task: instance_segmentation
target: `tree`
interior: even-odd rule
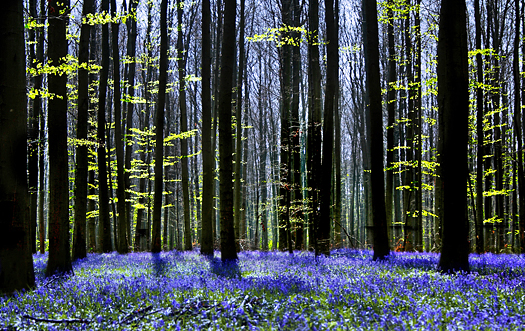
[[[4,4],[0,16],[0,43],[3,47],[0,59],[0,144],[1,148],[0,161],[0,203],[3,213],[0,223],[1,228],[0,235],[0,295],[12,294],[16,291],[27,290],[34,286],[35,280],[31,250],[28,202],[29,201],[26,171],[27,162],[26,158],[27,120],[24,34],[23,1],[12,1]]]
[[[516,29],[515,34],[513,60],[513,70],[515,85],[514,123],[514,129],[516,133],[517,145],[517,171],[518,189],[520,197],[519,202],[519,219],[518,223],[519,231],[519,245],[521,253],[525,253],[525,184],[523,158],[522,124],[520,115],[521,111],[521,97],[519,61],[520,27],[519,1],[515,0]]]
[[[113,66],[113,101],[115,116],[115,141],[117,172],[117,201],[118,223],[114,225],[118,228],[118,235],[115,239],[117,251],[121,254],[128,253],[128,245],[127,230],[128,226],[127,221],[125,190],[124,165],[124,151],[122,127],[123,127],[121,105],[120,69],[120,57],[118,44],[119,32],[119,25],[117,15],[116,0],[111,0],[111,15],[115,21],[112,24],[112,44]]]
[[[235,34],[236,0],[225,0],[224,17],[224,32],[222,44],[222,52],[218,110],[219,116],[219,152],[220,158],[219,162],[220,188],[220,218],[221,258],[223,262],[237,260],[237,253],[235,245],[234,223],[233,216],[233,191],[232,182],[233,178],[232,169],[232,146],[231,109],[233,77],[233,69],[235,61]]]
[[[245,53],[244,49],[245,11],[245,0],[240,0],[240,12],[239,35],[239,59],[237,85],[237,93],[235,114],[236,122],[235,163],[234,174],[234,225],[237,251],[240,251],[240,242],[245,236],[246,231],[243,231],[242,223],[244,223],[244,218],[241,222],[241,217],[243,213],[241,209],[242,202],[246,200],[244,195],[241,202],[241,190],[242,178],[241,174],[242,164],[242,136],[243,130],[242,126],[243,98],[242,90],[243,86],[244,61]]]
[[[366,87],[368,96],[368,104],[370,116],[370,126],[367,135],[370,141],[371,173],[372,215],[374,229],[373,230],[374,260],[380,260],[385,258],[389,253],[389,245],[386,220],[384,182],[383,173],[383,141],[382,118],[381,91],[379,65],[379,47],[377,13],[377,4],[375,0],[362,0],[364,21],[363,28],[364,49],[365,53]]]
[[[214,152],[211,145],[212,121],[211,92],[211,48],[210,25],[210,0],[203,0],[202,5],[202,43],[201,47],[202,51],[202,152],[203,168],[202,209],[202,233],[201,254],[209,256],[213,256],[213,224],[212,219],[214,211],[213,208],[214,184]]]
[[[66,74],[58,70],[57,74],[50,74],[48,78],[48,85],[49,91],[54,97],[50,99],[48,104],[49,118],[53,119],[48,124],[49,158],[49,225],[48,229],[49,247],[49,256],[45,273],[47,277],[58,274],[72,273],[69,236],[69,187],[67,141],[67,78]],[[49,47],[48,52],[50,62],[56,67],[63,66],[68,52],[68,45],[66,37],[66,28],[68,21],[69,0],[61,1],[54,0],[49,3],[49,20],[48,37]]]
[[[307,160],[309,196],[309,245],[314,247],[315,251],[318,252],[317,243],[317,232],[319,221],[319,176],[317,170],[321,168],[321,77],[321,73],[319,59],[319,40],[318,36],[319,32],[319,4],[317,0],[310,0],[309,5],[309,32],[310,38],[308,44],[308,56],[309,60],[308,73],[309,92],[308,105],[309,109],[308,124],[307,153]]]
[[[476,72],[478,85],[476,89],[476,120],[477,148],[476,195],[476,251],[480,254],[484,252],[484,242],[483,191],[483,152],[484,148],[483,119],[484,100],[483,95],[483,64],[481,52],[479,51],[476,55],[476,62],[477,68]],[[475,35],[476,49],[481,51],[481,20],[480,16],[479,0],[474,0],[475,20],[475,26],[476,30]]]
[[[281,108],[280,153],[280,167],[279,171],[280,175],[279,198],[279,236],[278,245],[279,249],[285,251],[288,247],[289,253],[294,249],[291,245],[290,204],[290,181],[291,177],[290,170],[290,144],[289,140],[290,136],[290,116],[292,84],[292,66],[291,59],[292,53],[290,40],[291,36],[289,29],[292,24],[292,0],[281,0],[281,8],[282,22],[284,27],[283,40],[283,44],[280,50],[281,74],[281,91],[282,99],[280,107]]]
[[[396,90],[395,86],[397,78],[396,67],[396,56],[394,26],[393,16],[394,10],[394,5],[393,0],[388,0],[387,4],[388,16],[387,28],[388,40],[388,74],[387,111],[388,115],[387,126],[386,169],[386,192],[385,205],[388,229],[389,231],[389,240],[394,237],[392,233],[393,221],[393,204],[394,182],[394,126],[396,106]],[[394,238],[395,240],[399,238]]]
[[[163,172],[164,144],[164,112],[167,80],[168,60],[168,55],[167,14],[168,0],[161,0],[161,15],[160,19],[161,27],[161,34],[160,57],[159,69],[160,73],[159,78],[159,85],[157,105],[156,115],[155,150],[155,172],[154,195],[154,202],[152,224],[152,242],[151,251],[158,254],[161,250],[161,222],[162,208],[163,186]]]
[[[325,0],[325,8],[327,43],[327,71],[324,110],[323,133],[323,149],[322,168],[320,192],[320,220],[318,238],[319,252],[329,256],[330,252],[330,231],[331,211],[330,209],[332,193],[333,142],[334,138],[334,108],[338,106],[336,81],[338,76],[338,52],[337,48],[338,42],[338,32],[336,28],[335,15],[338,9],[334,7],[334,0]]]
[[[100,82],[99,89],[97,129],[97,155],[99,190],[99,218],[98,235],[99,241],[98,246],[98,250],[104,252],[109,252],[112,250],[111,243],[111,228],[109,214],[109,203],[108,180],[106,156],[106,140],[105,136],[106,122],[106,98],[109,64],[109,46],[108,23],[102,25],[101,56]],[[109,0],[102,0],[101,7],[101,12],[106,14],[109,10]]]
[[[466,215],[466,187],[468,174],[467,169],[468,123],[469,107],[466,17],[466,5],[464,0],[443,0],[441,5],[439,31],[438,54],[438,106],[442,115],[439,125],[443,126],[443,134],[439,137],[443,142],[440,152],[442,159],[441,163],[443,190],[443,244],[438,267],[442,272],[469,271],[468,256],[469,252],[468,235],[468,221]]]
[[[89,85],[89,73],[87,68],[82,67],[87,65],[89,60],[89,44],[91,25],[83,23],[81,27],[81,32],[79,48],[78,90],[78,107],[77,130],[77,138],[79,142],[77,149],[75,176],[75,213],[74,211],[75,222],[73,238],[72,260],[85,258],[87,254],[86,245],[86,214],[87,210],[88,176],[88,146],[87,142],[88,124],[89,93],[88,89]],[[83,17],[94,12],[94,0],[85,0],[83,6]]]
[[[185,82],[186,74],[186,62],[184,52],[184,48],[182,23],[183,6],[181,0],[177,0],[178,31],[177,42],[177,49],[179,89],[179,101],[181,128],[182,133],[188,131],[188,124],[186,98],[186,86]],[[185,241],[184,248],[186,250],[192,250],[190,203],[189,184],[188,153],[188,143],[187,139],[181,139],[181,146],[182,184],[184,215],[184,237]]]

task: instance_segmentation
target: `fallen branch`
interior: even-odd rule
[[[55,323],[59,324],[60,323],[64,323],[68,324],[75,323],[90,324],[92,321],[85,319],[59,319],[61,320],[54,319],[38,318],[27,315],[23,315],[23,318],[29,319],[38,322]]]

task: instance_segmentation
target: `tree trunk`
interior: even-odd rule
[[[45,215],[44,211],[45,207],[45,196],[47,191],[45,188],[45,144],[46,139],[45,126],[46,118],[42,104],[43,99],[39,96],[36,96],[34,101],[33,106],[38,108],[38,114],[40,118],[39,139],[39,183],[38,206],[39,234],[39,239],[40,245],[39,250],[41,254],[44,254],[45,248],[46,229],[45,224]],[[44,26],[45,18],[41,17],[38,21],[41,26],[37,27],[38,38],[37,51],[37,61],[42,64],[44,63]],[[41,90],[43,79],[43,75],[38,75],[35,79],[35,90]],[[40,13],[43,14],[45,12],[46,2],[40,0]]]
[[[366,81],[367,93],[369,97],[369,108],[371,121],[371,125],[368,131],[368,135],[370,143],[371,159],[371,179],[372,207],[374,252],[373,260],[379,260],[384,259],[389,253],[389,246],[385,207],[385,199],[383,169],[383,140],[382,117],[381,94],[379,63],[379,48],[377,14],[377,5],[375,0],[363,0],[363,11],[364,23],[363,27],[365,58]]]
[[[242,213],[241,208],[242,203],[241,198],[241,189],[242,154],[242,135],[243,131],[242,127],[243,97],[242,91],[243,85],[244,57],[244,50],[245,10],[245,0],[240,0],[240,14],[239,37],[239,60],[237,86],[237,93],[235,114],[236,122],[235,163],[234,194],[234,224],[236,243],[236,248],[239,253],[240,249],[240,242],[245,238],[245,232],[242,231],[241,218]]]
[[[30,233],[31,249],[32,253],[36,253],[37,212],[38,190],[38,151],[39,147],[38,140],[39,135],[38,118],[40,114],[41,100],[34,98],[29,110],[28,127],[28,154],[27,158],[28,162],[29,203]],[[35,51],[35,45],[38,41],[35,29],[29,29],[29,41],[32,42],[29,46],[29,63],[32,69],[36,69],[38,62]],[[37,20],[37,0],[31,0],[29,3],[29,14],[33,20]],[[37,77],[31,77],[31,81],[35,85]]]
[[[307,163],[309,195],[309,246],[314,248],[316,252],[318,251],[317,242],[317,231],[319,224],[319,182],[318,171],[321,167],[321,77],[319,58],[319,40],[318,36],[319,30],[319,2],[316,0],[310,0],[309,5],[309,33],[311,37],[308,44],[308,51],[309,63],[308,70],[309,92],[309,104],[307,154]]]
[[[177,39],[177,47],[179,90],[179,102],[181,126],[181,132],[185,132],[188,131],[188,126],[185,84],[186,68],[186,64],[184,52],[182,23],[182,15],[183,13],[182,2],[179,0],[177,2],[177,14],[179,27]],[[188,159],[188,138],[181,140],[181,151],[182,179],[182,183],[184,214],[184,237],[185,239],[184,250],[192,250],[192,238],[191,234],[192,230],[190,212],[189,176]]]
[[[168,53],[167,16],[168,0],[162,0],[161,5],[161,15],[160,19],[161,29],[161,37],[159,69],[160,73],[159,78],[159,86],[156,113],[156,129],[155,162],[154,202],[152,224],[152,238],[151,249],[152,253],[159,253],[161,250],[161,222],[162,208],[163,186],[163,180],[164,138],[164,114],[168,64]]]
[[[222,54],[218,109],[219,117],[219,145],[220,163],[219,167],[220,181],[220,216],[221,228],[220,232],[221,244],[221,258],[223,262],[237,260],[237,254],[235,245],[234,222],[233,216],[232,159],[232,144],[231,111],[233,71],[235,56],[234,44],[236,39],[235,34],[236,0],[225,0],[224,21],[224,35],[222,43]]]
[[[87,143],[88,123],[89,95],[89,74],[87,69],[82,67],[82,65],[87,65],[89,60],[89,44],[91,25],[82,23],[79,48],[78,90],[77,138],[79,141],[77,148],[75,178],[75,201],[74,212],[75,222],[73,240],[72,260],[85,258],[87,256],[86,243],[86,214],[87,210],[88,176],[88,147]],[[94,0],[86,0],[83,5],[83,16],[94,13]]]
[[[128,102],[125,103],[126,107],[126,133],[124,137],[125,153],[125,158],[124,165],[125,169],[124,176],[124,180],[126,204],[126,218],[125,223],[127,227],[127,231],[128,247],[132,245],[131,228],[132,224],[131,197],[131,182],[130,178],[132,151],[132,133],[131,129],[133,124],[133,110],[134,112],[133,102],[135,95],[136,54],[137,24],[137,8],[139,4],[139,0],[130,0],[129,11],[133,17],[127,21],[128,31],[127,56],[129,61],[128,82],[129,85],[127,95]]]
[[[203,189],[202,194],[202,231],[201,254],[213,257],[213,224],[212,220],[214,211],[213,209],[214,201],[214,151],[211,145],[212,143],[212,118],[211,95],[211,48],[210,25],[210,18],[211,14],[210,7],[210,0],[203,0],[202,5],[202,43],[201,47],[202,53],[202,130]]]
[[[332,195],[333,140],[334,140],[334,108],[338,105],[336,97],[337,95],[337,86],[336,82],[339,70],[338,61],[338,32],[336,28],[335,17],[338,9],[334,7],[334,0],[325,0],[325,7],[327,43],[327,71],[325,97],[324,107],[322,163],[322,169],[320,191],[320,219],[318,238],[319,253],[326,255],[330,255],[330,244],[331,212],[330,208]]]
[[[478,86],[476,89],[476,115],[477,155],[476,186],[476,252],[480,254],[484,252],[484,232],[483,197],[483,146],[484,142],[483,127],[483,91],[482,87],[483,83],[483,65],[481,53],[479,51],[476,55],[477,75]],[[474,3],[476,36],[475,34],[476,44],[476,49],[481,51],[481,30],[479,0],[475,0]]]
[[[302,187],[301,176],[301,127],[299,119],[299,91],[301,64],[300,43],[301,33],[296,31],[291,36],[295,42],[292,48],[292,78],[291,117],[290,125],[291,125],[290,139],[291,167],[291,190],[292,197],[290,205],[291,211],[290,215],[293,232],[293,237],[295,241],[295,249],[299,250],[303,249],[303,232],[304,224]],[[292,0],[293,12],[293,26],[299,28],[301,24],[300,20],[301,8],[298,0]]]
[[[519,5],[519,1],[515,0],[516,22],[514,45],[513,72],[514,74],[515,87],[514,122],[514,130],[516,134],[517,144],[517,177],[519,196],[519,238],[520,252],[525,253],[525,183],[525,178],[523,166],[523,148],[521,114],[521,96],[519,62],[520,27]],[[515,231],[511,228],[513,234]]]
[[[97,153],[98,157],[99,183],[99,232],[98,237],[100,242],[97,248],[102,252],[109,252],[112,250],[111,245],[111,228],[109,214],[109,202],[108,179],[106,156],[106,140],[105,136],[106,122],[106,97],[108,76],[109,64],[109,47],[108,24],[102,24],[102,58],[100,74],[99,96],[98,107],[98,123],[97,134],[98,144]],[[102,0],[101,12],[109,12],[109,0]]]
[[[393,235],[393,205],[394,183],[394,127],[396,107],[396,87],[395,85],[397,80],[396,65],[395,35],[394,32],[394,5],[393,0],[388,0],[387,6],[388,14],[387,30],[388,40],[388,79],[387,84],[388,88],[387,97],[387,111],[388,115],[387,126],[386,166],[386,181],[385,204],[389,241],[392,240],[394,244],[399,238]],[[393,246],[391,242],[390,246]],[[397,218],[395,221],[398,222]]]
[[[48,229],[49,247],[49,256],[46,268],[46,277],[58,274],[73,272],[71,262],[69,236],[69,187],[67,141],[67,74],[49,74],[48,91],[56,96],[49,100],[49,118],[54,119],[48,125],[49,159],[49,189],[50,193],[49,202],[49,225]],[[48,52],[50,61],[56,66],[62,65],[68,53],[66,34],[68,18],[59,14],[69,9],[69,0],[63,2],[53,1],[49,3],[49,20],[48,37],[49,47]]]
[[[443,113],[442,121],[438,124],[444,128],[443,133],[440,137],[443,142],[440,152],[442,159],[441,163],[443,190],[443,244],[438,269],[445,272],[469,271],[468,220],[466,216],[466,188],[468,172],[467,161],[469,104],[466,17],[466,5],[464,0],[443,0],[441,6],[440,17],[438,51],[439,62],[437,67],[438,77],[438,101],[439,111]]]
[[[4,4],[3,8],[0,14],[0,42],[3,48],[0,60],[0,145],[2,149],[0,156],[0,163],[2,167],[0,173],[0,205],[3,213],[0,223],[2,230],[0,234],[0,295],[10,295],[18,291],[28,290],[34,286],[35,280],[31,250],[31,242],[28,203],[29,198],[26,173],[27,159],[27,118],[24,32],[23,1],[13,1]],[[50,35],[51,46],[56,47],[55,41],[56,35]],[[57,19],[53,17],[53,29],[49,32],[54,32]],[[56,3],[50,3],[52,9],[56,9]],[[55,50],[49,49],[53,51],[50,55],[56,55]]]

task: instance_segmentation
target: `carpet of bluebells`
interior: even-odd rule
[[[471,273],[448,275],[435,271],[439,255],[431,253],[394,253],[384,262],[371,262],[371,251],[334,250],[330,257],[314,257],[313,253],[297,252],[292,255],[280,252],[241,252],[238,264],[223,265],[217,258],[207,259],[197,252],[135,253],[126,255],[110,254],[89,254],[87,258],[74,263],[74,274],[67,277],[43,278],[47,255],[34,255],[36,286],[33,290],[7,298],[0,298],[0,330],[306,330],[525,330],[525,255],[470,255]]]

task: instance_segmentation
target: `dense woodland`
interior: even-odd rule
[[[426,0],[308,0],[237,0],[184,2],[177,0],[106,0],[61,1],[21,0],[10,2],[1,15],[0,104],[1,108],[0,201],[3,212],[0,254],[2,278],[11,264],[13,274],[32,274],[31,253],[50,251],[46,275],[71,271],[71,260],[84,258],[88,252],[186,250],[198,249],[207,256],[220,249],[223,260],[235,260],[240,250],[310,250],[327,256],[332,248],[374,248],[374,259],[384,258],[391,250],[441,252],[440,269],[468,270],[468,252],[525,253],[525,193],[523,167],[523,142],[525,58],[525,0],[430,1]],[[31,284],[30,277],[0,283],[2,293]]]

